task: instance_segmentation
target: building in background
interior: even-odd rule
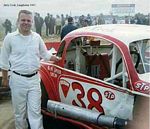
[[[112,16],[116,15],[119,16],[125,16],[125,21],[124,19],[125,23],[130,23],[130,19],[134,14],[135,16],[135,4],[112,4],[111,7]]]

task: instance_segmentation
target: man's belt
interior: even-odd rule
[[[39,72],[36,72],[32,74],[21,74],[17,72],[13,71],[13,73],[14,73],[21,76],[30,78],[31,77],[37,74]]]

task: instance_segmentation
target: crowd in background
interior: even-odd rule
[[[120,16],[122,17],[115,15],[105,15],[101,14],[96,16],[91,16],[90,14],[78,16],[73,16],[74,24],[77,28],[94,25],[107,24],[124,24],[122,23],[129,24],[137,24],[150,25],[150,14],[146,15],[144,15],[139,13],[132,16]],[[60,35],[61,31],[63,27],[63,26],[67,24],[67,20],[69,16],[68,14],[64,15],[64,14],[53,16],[53,15],[49,13],[44,17],[41,16],[39,12],[38,14],[37,11],[34,15],[34,23],[35,31],[41,35],[41,36],[44,35],[48,36],[53,35]],[[12,24],[10,20],[8,19],[7,18],[3,24],[4,29],[5,27],[5,34],[10,33],[12,30]],[[43,30],[44,28],[44,32]]]

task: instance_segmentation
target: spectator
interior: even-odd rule
[[[129,24],[129,19],[126,15],[125,18],[125,24]]]
[[[56,34],[59,35],[61,31],[61,19],[59,15],[57,15],[56,18],[55,22],[56,28]]]
[[[47,15],[44,20],[46,27],[46,36],[48,36],[50,31],[50,14],[48,12]]]
[[[72,17],[68,17],[68,24],[63,27],[61,31],[61,40],[70,32],[76,29],[78,28],[72,24],[75,22],[73,22],[73,18]]]
[[[65,24],[65,18],[63,14],[61,14],[61,26],[63,27]]]
[[[101,15],[98,15],[98,25],[105,24],[105,20],[103,14],[99,14]]]
[[[78,29],[80,27],[78,17],[76,15],[74,18],[74,24]]]
[[[89,23],[87,19],[84,19],[83,23],[83,27],[89,26]]]
[[[50,26],[49,33],[50,35],[54,34],[55,21],[55,17],[54,19],[53,15],[50,15]]]
[[[41,17],[39,13],[36,13],[35,17],[34,18],[35,25],[36,31],[39,35],[40,33],[40,37],[42,34],[42,28],[44,21],[42,17]]]
[[[83,27],[83,25],[85,17],[86,16],[82,15],[79,17],[79,21],[80,27]]]
[[[117,24],[117,22],[116,18],[113,18],[112,22],[113,24]]]
[[[88,14],[86,19],[89,27],[90,26],[92,25],[92,19],[90,15],[91,14]]]
[[[131,24],[135,24],[135,20],[134,17],[131,17],[130,22]]]
[[[11,27],[12,25],[10,20],[6,19],[4,23],[2,24],[5,29],[5,34],[6,36],[8,32],[11,33],[12,29]]]

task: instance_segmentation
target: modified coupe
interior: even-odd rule
[[[51,118],[61,120],[72,124],[71,128],[88,129],[119,128],[126,127],[128,123],[134,119],[134,111],[136,106],[140,106],[138,99],[144,99],[148,103],[150,95],[150,26],[125,24],[109,24],[105,25],[100,25],[85,27],[75,30],[66,35],[62,41],[56,46],[54,42],[51,46],[55,46],[56,55],[62,59],[58,62],[54,62],[50,61],[49,62],[41,61],[41,67],[40,71],[42,91],[42,112]],[[150,108],[145,106],[143,110]],[[142,119],[147,119],[145,115]]]

